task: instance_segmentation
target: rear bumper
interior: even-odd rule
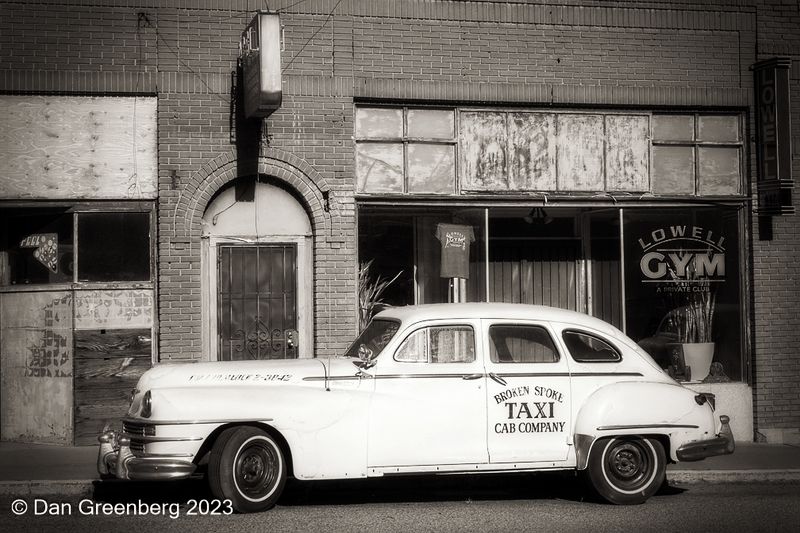
[[[732,454],[735,449],[735,441],[729,426],[729,418],[723,415],[720,418],[722,425],[720,432],[716,437],[711,439],[691,442],[683,445],[677,449],[676,454],[679,461],[691,462],[705,459],[705,458],[714,456]]]
[[[137,457],[131,452],[129,439],[125,435],[119,436],[112,432],[105,432],[98,439],[101,444],[98,454],[97,465],[98,473],[102,476],[113,476],[120,479],[148,481],[184,479],[189,477],[194,473],[196,466],[192,461],[175,457]]]

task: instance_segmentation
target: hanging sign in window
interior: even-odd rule
[[[58,272],[58,233],[44,233],[42,234],[34,234],[27,237],[20,242],[20,248],[36,248],[33,252],[33,257],[54,273]]]

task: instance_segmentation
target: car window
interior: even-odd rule
[[[573,359],[578,362],[616,362],[621,360],[621,356],[618,350],[609,343],[596,336],[583,332],[568,330],[563,332],[562,337]]]
[[[408,336],[395,353],[395,360],[401,362],[448,363],[467,363],[475,361],[474,333],[470,326],[435,326],[420,329]]]
[[[499,363],[550,363],[559,361],[559,355],[551,338],[546,329],[540,326],[518,325],[493,325],[489,328],[490,346],[490,357],[492,362]]]
[[[388,343],[399,329],[399,322],[391,320],[373,320],[351,345],[345,354],[345,357],[376,357]]]

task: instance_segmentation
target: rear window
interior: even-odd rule
[[[578,362],[617,362],[621,360],[621,356],[618,350],[608,342],[594,335],[579,331],[571,330],[563,331],[562,337],[567,348],[574,360]]]

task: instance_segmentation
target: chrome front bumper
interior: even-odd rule
[[[113,431],[106,431],[98,437],[100,444],[97,462],[98,473],[102,476],[114,476],[120,479],[150,481],[183,479],[192,475],[197,466],[189,460],[171,457],[136,457],[130,449],[130,438],[125,434],[118,434]]]
[[[688,462],[698,461],[713,456],[731,454],[735,451],[735,441],[730,428],[728,416],[720,415],[721,427],[720,433],[716,437],[712,439],[696,441],[685,444],[679,447],[676,452],[678,460]]]

